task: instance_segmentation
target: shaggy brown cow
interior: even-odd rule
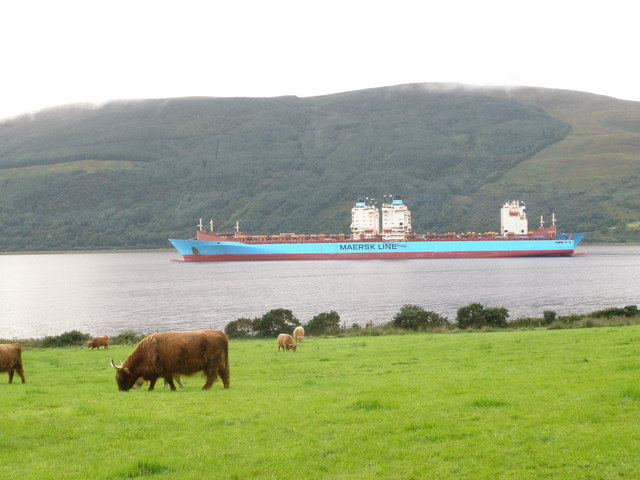
[[[0,344],[0,372],[8,372],[9,380],[10,385],[13,381],[14,371],[16,371],[21,378],[23,383],[25,383],[25,379],[21,356],[21,344]]]
[[[148,390],[152,391],[158,378],[164,378],[174,392],[176,389],[173,380],[174,375],[189,375],[203,370],[207,380],[202,389],[209,389],[220,374],[225,388],[229,388],[230,380],[230,372],[228,354],[228,338],[223,331],[202,330],[187,332],[165,332],[150,335],[141,340],[122,365],[116,366],[111,359],[111,366],[116,369],[116,382],[119,389],[125,391],[131,389],[139,378],[150,381]]]
[[[304,340],[305,332],[303,327],[301,326],[297,326],[293,331],[293,336],[297,344]]]
[[[291,335],[287,334],[279,334],[277,339],[278,347],[278,352],[282,348],[283,350],[287,350],[292,349],[296,352],[297,346],[293,339]]]
[[[106,347],[104,348],[107,349],[109,345],[109,340],[108,336],[99,336],[101,337],[96,337],[86,343],[88,347],[92,349],[92,350],[97,347],[99,351],[100,346]]]

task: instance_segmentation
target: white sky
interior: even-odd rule
[[[99,103],[110,100],[196,96],[228,97],[311,96],[408,83],[451,82],[473,85],[534,86],[584,91],[640,102],[640,30],[635,0],[415,0],[243,0],[8,0],[0,2],[0,119],[49,107],[73,103]]]

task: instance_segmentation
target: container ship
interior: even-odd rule
[[[341,260],[386,259],[487,258],[545,256],[571,256],[583,237],[584,233],[565,234],[556,232],[555,215],[552,216],[551,226],[545,228],[542,216],[540,228],[529,232],[525,203],[520,201],[508,201],[501,208],[501,232],[455,234],[413,234],[411,224],[411,212],[399,196],[388,196],[380,208],[370,199],[358,199],[352,209],[351,235],[298,235],[291,233],[282,233],[278,235],[248,235],[241,232],[237,221],[235,231],[227,233],[214,232],[213,221],[209,222],[209,231],[204,231],[201,218],[194,239],[168,239],[186,262],[292,260]]]

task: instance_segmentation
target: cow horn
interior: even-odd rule
[[[110,360],[110,364],[113,368],[117,369],[121,369],[123,367],[121,366],[116,366],[114,363],[113,359]]]

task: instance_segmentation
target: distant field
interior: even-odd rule
[[[640,325],[614,328],[332,338],[308,338],[296,352],[277,352],[275,340],[231,340],[231,389],[224,390],[218,381],[210,391],[201,391],[202,378],[186,378],[185,389],[118,392],[108,358],[123,360],[133,347],[115,347],[94,352],[83,348],[33,349],[22,351],[27,382],[8,385],[6,374],[0,374],[0,404],[4,413],[0,428],[0,479],[140,479],[432,479],[455,478],[492,479],[633,479],[640,469]]]

